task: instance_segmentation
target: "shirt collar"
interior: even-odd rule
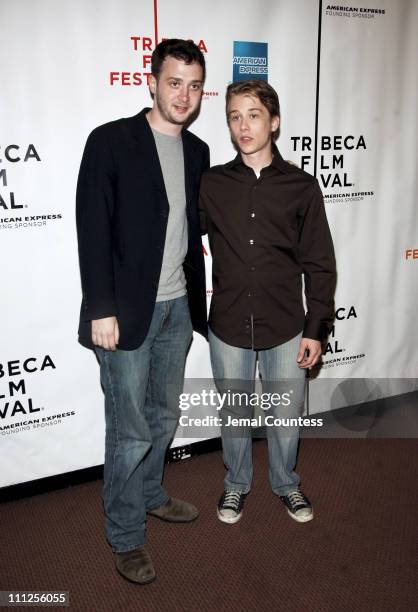
[[[271,165],[268,167],[272,167],[284,173],[288,173],[291,169],[288,163],[284,161],[284,160],[278,150],[277,146],[274,143],[273,148],[273,157]],[[224,168],[231,169],[239,165],[245,165],[243,161],[240,153],[238,153],[235,158],[226,164]]]

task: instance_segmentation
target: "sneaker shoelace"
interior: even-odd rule
[[[291,505],[294,507],[298,505],[303,504],[303,506],[306,502],[303,494],[299,491],[295,491],[288,494],[288,498]]]
[[[232,491],[227,491],[225,494],[224,501],[223,505],[237,510],[239,508],[240,500],[242,494],[238,491],[230,490]]]

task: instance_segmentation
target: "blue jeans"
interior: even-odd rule
[[[101,381],[105,395],[105,418],[106,424],[103,498],[104,502],[106,536],[115,552],[124,552],[144,545],[146,512],[165,503],[170,498],[161,485],[164,466],[165,452],[175,432],[179,416],[178,398],[183,388],[185,360],[192,336],[192,328],[187,300],[187,295],[173,300],[157,302],[146,339],[138,349],[130,351],[118,350],[114,352],[96,348],[100,366]]]
[[[273,406],[264,413],[274,418],[288,419],[300,417],[303,412],[306,378],[306,372],[298,367],[296,361],[301,335],[279,346],[260,351],[230,346],[222,341],[209,329],[209,338],[212,370],[218,391],[225,393],[229,390],[240,391],[247,394],[254,393],[256,361],[258,357],[263,394],[288,392],[292,388],[291,402],[289,406]],[[274,494],[284,495],[298,488],[300,478],[294,470],[296,463],[299,435],[298,426],[286,427],[278,427],[270,425],[266,427],[269,457],[269,481]],[[224,482],[224,489],[238,490],[246,494],[250,491],[253,472],[252,461],[251,428],[230,428],[222,427],[223,460],[227,470]],[[231,415],[247,417],[249,412],[235,406],[227,409]]]

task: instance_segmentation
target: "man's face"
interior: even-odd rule
[[[250,155],[262,151],[271,151],[272,133],[278,129],[279,123],[279,116],[271,117],[269,111],[261,102],[257,96],[252,96],[248,94],[237,94],[231,96],[227,110],[227,118],[232,140],[243,155]]]
[[[158,80],[153,77],[150,80],[150,89],[154,96],[154,108],[163,120],[169,123],[179,125],[185,124],[193,113],[198,109],[201,99],[203,88],[203,71],[201,66],[197,63],[186,64],[184,61],[168,56],[162,64]]]

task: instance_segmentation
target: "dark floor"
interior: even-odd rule
[[[157,573],[157,580],[150,585],[138,586],[124,581],[114,570],[111,550],[104,540],[100,481],[0,505],[1,531],[0,590],[65,590],[70,592],[71,610],[90,611],[142,610],[147,611],[315,611],[313,612],[418,610],[417,512],[418,444],[413,439],[303,439],[300,448],[298,470],[303,479],[303,489],[314,503],[315,519],[305,525],[291,520],[268,487],[266,446],[264,440],[254,444],[254,481],[241,522],[230,526],[217,521],[215,508],[222,489],[223,468],[219,451],[167,465],[165,483],[170,493],[194,502],[201,510],[200,518],[190,525],[173,525],[149,519],[147,542]]]

